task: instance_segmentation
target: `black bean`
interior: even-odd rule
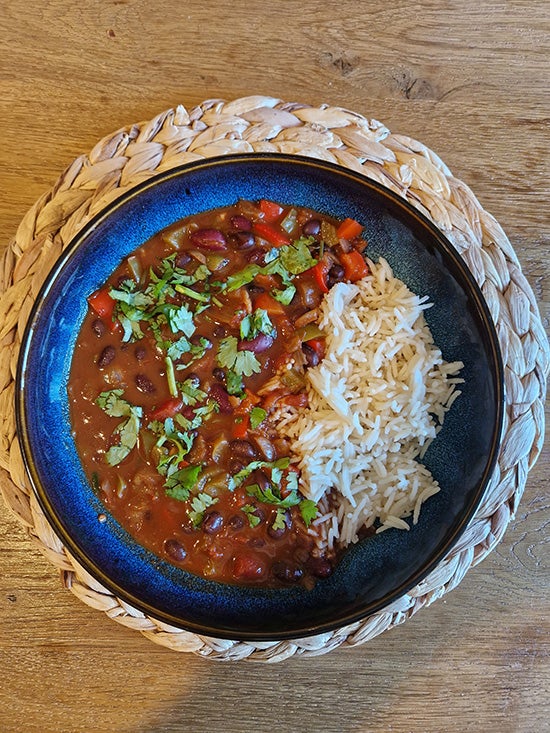
[[[91,324],[91,328],[94,334],[99,338],[100,338],[104,335],[106,331],[106,327],[103,321],[99,319],[95,319]]]
[[[315,236],[320,233],[321,227],[321,222],[317,219],[311,219],[303,225],[302,230],[303,234],[307,236]]]
[[[344,268],[338,264],[334,264],[331,268],[328,273],[327,280],[327,284],[329,288],[335,285],[335,284],[344,280],[345,276]]]
[[[215,367],[212,373],[215,379],[221,382],[225,382],[226,377],[225,372],[222,368],[218,367]]]
[[[314,367],[318,365],[320,361],[319,355],[312,346],[306,343],[302,343],[302,348],[306,361],[309,367]]]
[[[242,439],[234,439],[229,444],[231,455],[238,458],[250,460],[257,458],[257,452],[249,441]]]
[[[234,530],[238,530],[242,529],[245,525],[245,521],[242,515],[237,514],[230,517],[229,522],[230,527]]]
[[[139,345],[137,346],[136,346],[134,350],[134,354],[135,358],[139,361],[143,361],[145,359],[146,355],[146,350],[143,346]]]
[[[307,567],[310,572],[315,576],[319,578],[324,578],[328,577],[332,574],[333,570],[332,563],[331,565],[330,561],[324,558],[314,557],[310,557],[307,563]]]
[[[165,540],[164,545],[164,549],[167,555],[174,560],[179,562],[183,561],[186,557],[187,553],[184,547],[178,540],[172,538]]]
[[[177,268],[183,269],[192,259],[188,252],[182,250],[177,256],[175,263]]]
[[[265,252],[261,250],[255,250],[248,254],[248,258],[249,262],[263,266],[265,265]]]
[[[97,364],[99,368],[103,368],[109,365],[114,359],[116,354],[116,349],[111,345],[107,345],[103,350],[100,355],[98,359]]]
[[[273,564],[272,569],[274,575],[280,580],[287,582],[298,582],[303,576],[303,571],[301,567],[292,563],[284,561],[278,561]]]
[[[254,235],[250,232],[239,231],[230,234],[230,240],[236,249],[243,250],[249,249],[253,247],[255,243],[255,239]]]
[[[274,539],[279,539],[285,534],[287,530],[291,525],[291,520],[290,513],[286,510],[284,520],[284,526],[280,527],[274,528],[272,524],[269,526],[267,531],[270,537]]]
[[[155,387],[151,380],[145,375],[140,373],[136,375],[134,379],[136,386],[141,392],[150,394],[156,391]]]
[[[200,386],[200,378],[196,373],[192,372],[186,376],[186,377],[185,381],[189,381],[193,387],[198,389]]]
[[[203,531],[209,534],[214,534],[218,532],[222,529],[223,525],[223,516],[217,511],[214,510],[209,512],[205,513],[201,526]]]
[[[220,324],[217,324],[213,330],[213,335],[217,338],[221,338],[227,335],[227,328]]]
[[[253,537],[248,540],[247,543],[248,546],[257,548],[265,546],[265,540],[259,537]]]

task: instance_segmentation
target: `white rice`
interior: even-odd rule
[[[464,380],[456,377],[463,362],[445,363],[426,324],[423,311],[431,305],[410,291],[403,282],[395,278],[387,262],[381,258],[378,264],[368,261],[372,273],[355,284],[339,283],[330,290],[321,306],[320,327],[326,332],[326,353],[322,363],[307,371],[309,406],[298,413],[288,413],[281,421],[280,430],[292,440],[292,451],[301,470],[301,490],[304,495],[319,503],[320,511],[312,527],[322,547],[346,546],[358,540],[358,530],[379,520],[378,532],[391,527],[407,530],[410,524],[403,520],[409,517],[417,523],[422,503],[440,490],[430,472],[419,461],[442,425],[445,414],[460,393],[455,386]]]

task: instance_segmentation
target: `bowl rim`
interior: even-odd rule
[[[150,617],[185,631],[225,639],[244,641],[280,641],[326,633],[353,624],[379,612],[400,598],[426,578],[454,548],[478,509],[496,465],[502,438],[505,401],[504,369],[497,331],[481,289],[460,253],[433,221],[416,208],[404,197],[362,173],[325,160],[302,155],[278,153],[241,153],[217,156],[181,164],[137,184],[110,202],[86,222],[68,243],[51,268],[35,298],[25,326],[18,355],[15,384],[15,406],[16,428],[26,472],[33,492],[47,520],[71,556],[95,579],[114,595]],[[184,620],[144,602],[111,580],[103,570],[91,561],[63,525],[51,503],[33,459],[27,426],[25,403],[25,373],[32,346],[35,327],[42,305],[66,264],[95,229],[118,209],[147,190],[167,180],[181,177],[194,170],[222,165],[247,164],[251,161],[321,168],[329,173],[347,177],[385,197],[430,233],[439,252],[452,260],[468,287],[468,294],[473,300],[479,321],[489,346],[494,380],[495,418],[488,457],[474,498],[460,516],[453,531],[449,531],[434,552],[430,560],[392,591],[377,601],[363,605],[363,610],[342,615],[336,620],[304,625],[297,630],[270,632],[251,631]]]

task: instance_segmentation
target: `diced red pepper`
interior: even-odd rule
[[[254,308],[264,310],[271,316],[284,315],[285,311],[284,306],[278,301],[266,292],[261,292],[254,299]]]
[[[275,221],[282,215],[283,211],[283,207],[276,203],[268,200],[262,199],[260,202],[260,211],[262,212],[264,221],[271,223]]]
[[[369,269],[367,264],[361,253],[356,250],[351,250],[350,252],[340,254],[340,262],[344,269],[345,278],[350,281],[354,282],[361,279],[369,274]]]
[[[317,285],[322,293],[329,293],[329,288],[327,282],[328,273],[330,268],[329,264],[324,260],[322,259],[313,267],[307,271],[312,274]]]
[[[156,407],[150,412],[148,416],[150,420],[154,420],[163,421],[174,416],[179,412],[180,412],[183,406],[183,401],[178,398],[169,398],[167,401]]]
[[[98,316],[107,322],[112,320],[115,304],[115,300],[110,295],[107,289],[103,288],[95,292],[87,298],[90,306]]]
[[[336,233],[339,238],[346,239],[350,240],[358,236],[361,232],[364,227],[355,220],[350,218],[346,218],[339,226]]]
[[[281,401],[285,404],[298,408],[302,408],[307,406],[308,402],[308,398],[307,393],[303,392],[304,393],[292,394],[286,395]]]
[[[305,343],[314,350],[320,359],[321,361],[324,357],[325,353],[325,339],[310,339]]]
[[[243,414],[241,413],[236,416],[236,420],[233,426],[232,431],[233,437],[236,439],[244,439],[247,435],[250,423],[250,418],[248,414]]]
[[[264,221],[258,221],[253,224],[253,229],[254,233],[271,244],[277,247],[290,244],[291,242],[290,238],[277,227]]]

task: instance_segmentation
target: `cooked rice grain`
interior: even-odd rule
[[[309,406],[297,414],[288,414],[281,419],[280,430],[292,440],[292,449],[302,473],[302,493],[321,504],[315,526],[322,547],[345,546],[358,540],[358,530],[379,520],[379,531],[392,527],[408,530],[407,516],[417,523],[422,503],[440,488],[426,467],[418,461],[438,432],[448,409],[459,394],[456,385],[464,380],[456,377],[463,362],[445,363],[424,319],[423,311],[431,305],[410,291],[403,282],[395,278],[388,263],[382,257],[377,264],[369,261],[371,274],[355,284],[339,283],[332,288],[321,306],[320,326],[327,333],[325,358],[317,367],[307,370]]]

